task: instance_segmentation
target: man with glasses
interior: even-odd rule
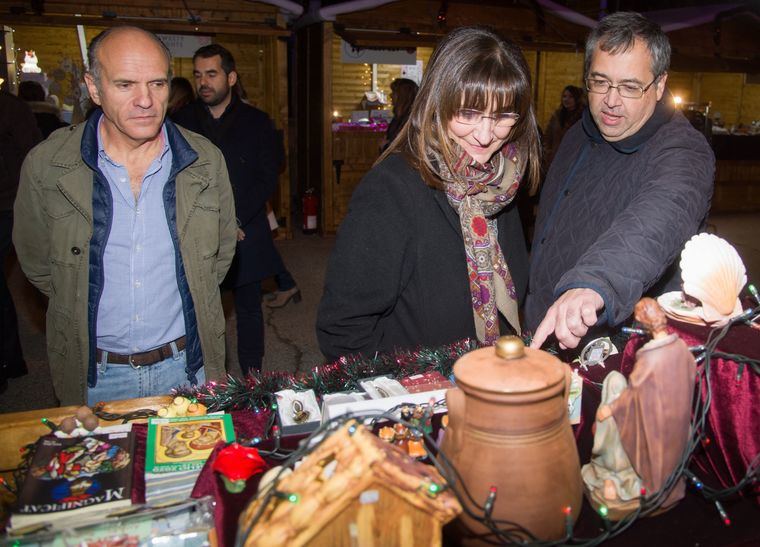
[[[532,250],[529,290],[525,308],[525,326],[534,332],[532,347],[540,347],[552,333],[562,348],[575,348],[582,339],[606,331],[626,320],[637,301],[644,294],[658,295],[679,286],[678,256],[685,242],[704,227],[713,190],[714,155],[704,137],[676,109],[666,85],[671,49],[667,37],[658,26],[637,13],[623,12],[607,16],[590,34],[586,44],[585,79],[589,105],[580,122],[568,131],[552,164],[542,192]]]

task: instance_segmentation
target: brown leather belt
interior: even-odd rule
[[[173,350],[170,342],[162,346],[149,351],[129,355],[125,355],[109,352],[107,352],[107,362],[110,364],[128,364],[137,367],[153,365],[166,359],[173,356]],[[174,341],[178,351],[185,349],[186,343],[186,336],[182,336]],[[96,353],[98,363],[102,362],[104,350],[97,349]]]

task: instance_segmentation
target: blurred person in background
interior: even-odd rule
[[[405,78],[396,78],[391,84],[391,99],[393,106],[393,117],[388,126],[382,148],[382,152],[391,144],[408,120],[412,105],[419,89],[417,84],[412,80]]]
[[[211,44],[198,49],[193,56],[194,75],[198,99],[177,112],[175,119],[182,126],[206,137],[218,147],[224,155],[234,193],[238,228],[236,256],[224,285],[233,289],[237,324],[238,359],[243,374],[263,368],[265,326],[262,308],[262,281],[285,270],[282,259],[274,245],[267,213],[267,203],[276,189],[279,173],[285,157],[283,142],[271,119],[265,112],[243,102],[238,89],[239,79],[234,58],[229,50],[218,44]],[[275,306],[300,301],[300,291],[291,277],[292,285],[280,290],[273,302]]]
[[[180,76],[176,76],[171,79],[169,99],[167,110],[167,115],[173,119],[173,115],[183,107],[195,100],[195,91],[190,81],[186,78]]]
[[[543,136],[544,165],[547,171],[558,149],[563,137],[570,127],[580,120],[585,107],[583,91],[580,87],[569,85],[564,88],[561,97],[561,106],[554,113],[550,119]]]
[[[46,100],[46,94],[45,90],[41,84],[35,81],[24,81],[19,84],[18,96],[28,104],[34,114],[37,125],[44,140],[56,129],[69,125],[61,120],[59,108],[53,103]]]
[[[16,310],[6,282],[5,271],[5,261],[10,251],[13,222],[13,205],[17,192],[22,164],[27,154],[42,138],[31,109],[24,101],[4,91],[0,95],[0,392],[6,388],[8,379],[25,375],[28,371],[23,358],[19,337]]]

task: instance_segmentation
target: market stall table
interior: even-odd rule
[[[694,456],[692,468],[705,483],[720,489],[735,484],[743,475],[749,462],[758,453],[760,445],[760,406],[756,404],[760,388],[760,376],[747,369],[739,376],[739,364],[729,360],[713,359],[710,370],[712,401],[708,416],[709,429],[706,433],[710,441]],[[760,543],[760,526],[756,525],[760,510],[756,487],[752,496],[723,501],[732,523],[729,527],[723,523],[714,505],[693,489],[689,489],[685,499],[674,509],[655,517],[639,519],[620,535],[607,541],[608,545],[639,545],[646,541],[658,545],[700,544],[711,545],[747,545]],[[581,372],[584,378],[581,423],[574,427],[581,463],[589,461],[593,440],[591,429],[601,393],[601,381],[610,370],[618,370],[627,376],[633,368],[635,352],[644,342],[643,338],[633,337],[622,353],[608,358],[604,367],[595,366]],[[46,418],[55,422],[75,412],[76,406],[0,415],[0,431],[5,441],[0,447],[0,471],[7,476],[19,463],[19,448],[50,431],[40,420]],[[216,519],[222,545],[232,545],[238,516],[246,504],[243,498],[253,495],[257,480],[250,483],[242,497],[225,492],[207,464],[197,483],[194,495],[213,494],[219,502]],[[760,358],[760,331],[741,325],[732,328],[718,346],[719,351]],[[237,438],[263,437],[269,421],[267,412],[232,411]],[[605,523],[585,501],[574,531],[576,537],[595,538],[605,531]],[[132,501],[140,503],[144,500],[144,484],[141,464],[144,460],[145,425],[137,425],[136,484]],[[123,401],[106,408],[109,412],[122,413],[144,408],[155,409],[169,401],[169,397]],[[709,331],[705,328],[673,323],[670,328],[684,338],[688,345],[703,344]],[[299,439],[290,437],[285,443],[293,448]],[[264,448],[272,448],[265,441]]]

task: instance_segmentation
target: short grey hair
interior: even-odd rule
[[[639,13],[633,12],[617,12],[602,19],[589,35],[586,42],[584,76],[588,76],[593,55],[598,45],[600,50],[613,55],[629,51],[634,47],[635,41],[639,40],[645,44],[650,53],[652,74],[657,78],[668,71],[670,65],[671,47],[668,38],[659,25],[647,19]]]
[[[168,69],[167,80],[171,80],[172,74],[172,60],[171,53],[165,44],[153,33],[144,29],[135,26],[123,25],[108,28],[100,33],[90,42],[87,53],[88,61],[88,67],[87,72],[92,77],[97,88],[100,89],[101,81],[101,66],[99,58],[99,50],[106,38],[119,32],[128,31],[135,31],[143,34],[150,39],[155,42],[166,56]]]

